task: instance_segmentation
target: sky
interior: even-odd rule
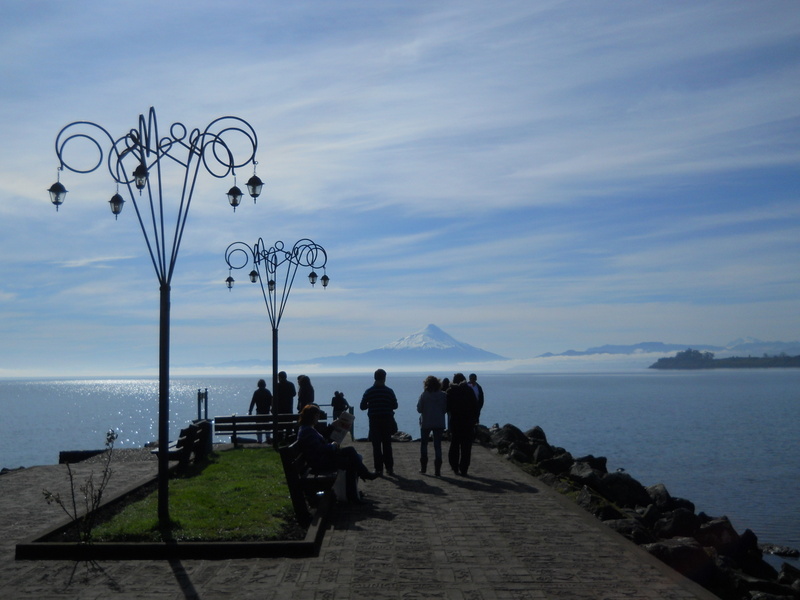
[[[263,298],[241,271],[232,290],[226,288],[225,248],[233,242],[314,240],[328,251],[329,288],[313,287],[298,275],[280,325],[280,359],[298,360],[372,350],[434,323],[460,341],[522,361],[546,352],[649,341],[722,345],[745,335],[763,340],[800,341],[800,4],[794,1],[680,1],[667,3],[583,1],[370,0],[131,2],[33,0],[5,3],[0,32],[0,377],[158,373],[159,284],[131,201],[116,221],[106,202],[117,189],[107,170],[59,175],[69,194],[57,212],[46,191],[59,176],[55,137],[71,121],[93,121],[120,138],[154,106],[162,133],[176,122],[202,130],[215,118],[231,115],[249,122],[258,135],[257,172],[266,185],[256,205],[248,197],[234,213],[224,197],[234,178],[199,177],[172,279],[170,351],[173,373],[252,358],[271,361],[271,331]],[[165,186],[166,204],[176,207],[179,188]],[[253,171],[247,166],[236,173],[240,188]]]

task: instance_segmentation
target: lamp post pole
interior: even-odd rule
[[[310,239],[300,239],[291,249],[287,250],[281,240],[268,248],[260,237],[253,247],[243,242],[235,242],[229,245],[225,253],[225,259],[229,269],[229,275],[225,283],[230,290],[233,286],[234,280],[231,274],[232,270],[245,268],[249,264],[253,265],[248,277],[252,283],[259,283],[265,303],[272,331],[272,393],[277,394],[278,368],[278,329],[298,268],[303,267],[312,269],[308,276],[309,281],[313,287],[318,279],[325,289],[331,280],[326,273],[327,254],[324,248]],[[315,269],[323,269],[323,274],[320,279]],[[282,280],[282,285],[279,291],[278,280]]]
[[[59,180],[49,188],[52,203],[58,208],[64,201],[67,191],[60,181],[60,174],[64,169],[81,174],[93,172],[105,164],[118,189],[109,202],[115,218],[119,215],[125,201],[119,192],[120,186],[127,190],[134,207],[160,287],[158,458],[158,519],[162,531],[169,526],[168,478],[169,406],[170,291],[172,278],[198,175],[202,170],[217,178],[234,175],[234,184],[227,194],[228,201],[235,210],[244,195],[236,185],[236,169],[253,163],[254,173],[247,183],[248,191],[255,201],[264,185],[255,173],[257,142],[256,132],[249,123],[237,117],[226,116],[214,120],[202,131],[196,128],[190,131],[181,123],[172,124],[167,135],[159,136],[155,110],[150,108],[148,115],[139,115],[138,127],[116,138],[100,125],[86,121],[76,121],[64,127],[56,137],[55,149],[59,162]],[[166,213],[162,185],[162,172],[167,166],[182,172],[182,187],[176,212]],[[96,161],[91,158],[83,165],[84,156],[68,161],[65,152],[66,148],[82,143],[97,151]],[[176,213],[177,219],[173,231],[168,231],[165,222]]]

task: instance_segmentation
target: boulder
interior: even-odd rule
[[[661,511],[667,511],[672,510],[672,498],[663,482],[655,485],[647,487],[646,490],[651,499],[653,504]]]
[[[684,509],[694,513],[696,508],[693,503],[687,500],[680,498],[671,496],[663,482],[655,485],[647,487],[646,490],[652,501],[661,511],[673,511],[679,509]]]
[[[622,507],[627,507],[646,506],[651,503],[651,499],[644,486],[628,474],[623,472],[608,473],[600,481],[596,490],[612,502]]]
[[[784,562],[781,567],[778,577],[778,582],[784,585],[788,585],[800,593],[800,569],[797,568]]]
[[[702,545],[708,547],[713,547],[720,555],[731,556],[735,555],[740,544],[740,537],[733,527],[727,517],[720,517],[701,524],[694,536],[697,541]]]
[[[746,529],[740,536],[740,544],[733,558],[737,561],[744,572],[756,578],[776,581],[778,576],[777,571],[763,559],[763,554],[758,547],[758,542],[757,537],[750,529]]]
[[[522,431],[514,425],[506,424],[501,428],[492,430],[491,435],[491,442],[497,447],[500,452],[505,453],[510,445],[513,443],[520,445],[525,445],[529,444],[528,439]]]
[[[554,457],[554,453],[552,449],[548,444],[542,444],[535,447],[533,458],[534,462],[539,463],[545,460],[550,459]]]
[[[652,543],[656,541],[652,534],[637,519],[631,518],[625,518],[621,519],[611,519],[602,522],[638,545]]]
[[[601,478],[603,474],[597,471],[588,463],[577,459],[571,466],[569,472],[570,479],[579,485],[585,485],[597,490]]]
[[[674,538],[644,545],[642,547],[657,558],[685,576],[701,584],[712,580],[715,569],[714,563],[711,557],[695,539],[683,537],[685,538]]]
[[[665,539],[677,537],[693,537],[699,528],[699,521],[696,515],[692,512],[685,509],[681,508],[676,510],[665,513],[663,517],[657,520],[653,525],[653,533],[660,539]]]
[[[538,425],[530,429],[524,433],[531,441],[535,445],[548,445],[547,439],[544,431]]]
[[[608,473],[607,466],[607,457],[596,457],[592,455],[587,455],[587,456],[576,458],[576,462],[586,463],[591,466],[591,468],[603,474]]]
[[[652,528],[652,527],[657,521],[663,517],[663,512],[657,508],[656,504],[651,504],[644,508],[640,508],[640,518],[642,522],[647,526]]]
[[[544,460],[539,463],[539,467],[543,470],[557,475],[568,472],[574,461],[572,455],[567,452],[555,456],[552,458]]]
[[[676,497],[672,497],[671,509],[674,510],[679,508],[683,508],[691,512],[695,513],[695,505],[690,501],[682,498]]]
[[[485,445],[490,445],[492,441],[491,434],[489,428],[483,425],[477,425],[475,429],[475,440],[479,443]]]
[[[714,518],[703,522],[705,515],[701,513],[698,517],[700,525],[694,537],[701,545],[712,548],[722,557],[729,561],[731,569],[740,571],[750,577],[762,580],[776,581],[778,577],[777,571],[763,559],[763,553],[759,547],[756,535],[748,529],[740,535],[735,530],[727,517]],[[736,581],[740,581],[737,575]]]
[[[733,592],[729,595],[723,597],[740,598],[747,598],[751,600],[788,600],[793,598],[797,598],[797,594],[791,587],[780,584],[776,581],[758,578],[736,570],[730,570],[726,572],[728,586]]]

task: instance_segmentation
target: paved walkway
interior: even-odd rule
[[[395,444],[396,476],[361,484],[370,502],[359,506],[338,504],[318,558],[181,561],[104,561],[94,566],[66,561],[14,561],[14,544],[62,518],[57,509],[44,503],[40,489],[64,484],[64,466],[35,467],[0,476],[0,597],[12,599],[114,598],[127,599],[274,599],[367,600],[437,598],[450,600],[539,599],[711,599],[716,597],[682,577],[594,519],[570,501],[486,449],[475,446],[470,478],[457,477],[444,468],[441,478],[418,474],[418,443]],[[111,486],[123,487],[155,473],[155,461],[117,464]],[[367,458],[371,453],[363,443],[357,447]]]

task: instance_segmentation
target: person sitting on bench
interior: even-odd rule
[[[318,430],[316,426],[318,422],[320,410],[317,405],[311,404],[303,408],[299,417],[299,427],[297,439],[298,444],[310,466],[314,471],[323,472],[337,470],[344,470],[346,474],[346,490],[348,500],[356,503],[361,502],[357,489],[357,478],[364,480],[374,480],[380,475],[370,471],[364,466],[362,458],[352,446],[342,448],[335,442],[329,442]]]

